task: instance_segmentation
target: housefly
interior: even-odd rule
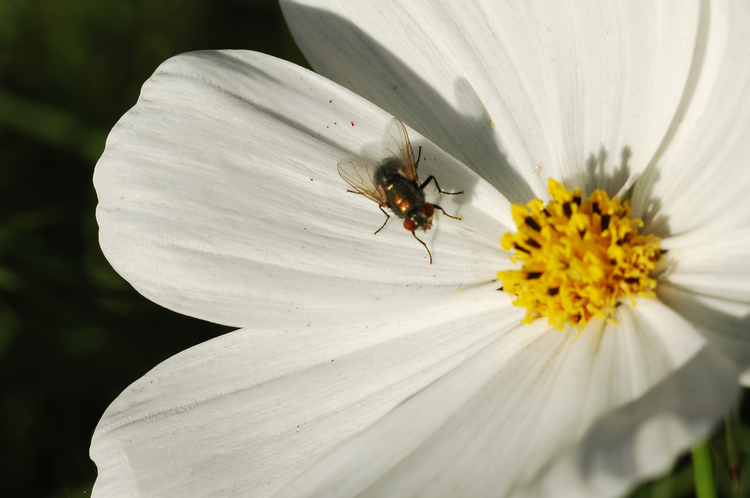
[[[373,233],[377,233],[384,228],[391,216],[384,208],[388,208],[398,217],[404,219],[403,226],[426,248],[432,265],[432,255],[425,242],[418,238],[415,233],[417,229],[427,230],[431,228],[435,209],[439,209],[445,215],[451,218],[460,220],[461,218],[447,214],[442,207],[425,201],[424,189],[432,180],[440,194],[456,195],[464,192],[448,192],[441,190],[435,177],[431,175],[420,184],[417,169],[421,155],[421,145],[416,162],[413,155],[413,150],[404,125],[399,119],[393,118],[387,125],[385,135],[385,149],[390,155],[376,165],[357,158],[345,158],[338,163],[338,171],[341,177],[356,190],[350,192],[360,194],[377,203],[381,211],[386,215],[386,219],[381,227]]]

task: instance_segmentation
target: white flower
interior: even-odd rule
[[[102,249],[116,270],[147,298],[179,313],[242,328],[168,359],[131,386],[108,408],[94,434],[91,454],[99,469],[96,496],[291,495],[614,496],[667,469],[676,456],[713,427],[736,399],[738,374],[749,366],[748,313],[750,302],[750,34],[747,2],[624,2],[620,5],[461,1],[372,2],[289,0],[281,5],[294,35],[319,75],[262,54],[242,52],[196,52],[167,60],[144,86],[139,102],[113,129],[95,173]],[[633,211],[668,251],[654,298],[617,307],[617,327],[595,318],[585,330],[556,330],[542,320],[521,324],[524,313],[497,289],[496,272],[513,268],[499,241],[503,233],[514,229],[509,205],[546,197],[548,177],[589,192],[598,187],[612,194],[631,192]],[[436,216],[436,226],[423,236],[435,260],[396,222],[373,235],[384,219],[374,202],[350,193],[335,169],[340,158],[367,154],[393,114],[406,122],[412,143],[423,147],[420,177],[435,174],[444,190],[465,190],[463,196],[443,196],[439,203],[462,221]]]

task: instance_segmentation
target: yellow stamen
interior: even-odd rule
[[[549,179],[549,192],[553,199],[545,206],[541,200],[535,199],[526,206],[512,205],[512,216],[518,228],[516,233],[505,233],[500,242],[504,251],[515,250],[510,259],[522,264],[522,269],[498,272],[504,290],[514,297],[513,305],[527,309],[523,323],[530,323],[537,318],[547,317],[550,325],[560,329],[570,326],[584,326],[593,316],[609,319],[621,296],[628,297],[633,304],[635,296],[655,297],[656,281],[650,275],[663,251],[659,247],[659,238],[653,235],[638,235],[638,229],[644,225],[641,219],[632,218],[629,203],[616,198],[610,199],[606,192],[597,189],[589,198],[583,199],[579,188],[570,193],[561,183]]]

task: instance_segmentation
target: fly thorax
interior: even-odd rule
[[[393,211],[402,218],[411,215],[411,211],[418,210],[424,203],[424,195],[417,187],[407,180],[399,177],[387,188],[387,193],[390,206]]]

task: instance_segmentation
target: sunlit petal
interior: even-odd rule
[[[673,123],[652,166],[640,181],[633,194],[634,213],[645,218],[647,231],[661,236],[682,234],[691,230],[712,227],[730,230],[749,223],[750,199],[748,192],[750,188],[750,142],[747,138],[750,134],[750,30],[750,4],[731,1],[702,2],[693,66]]]
[[[711,343],[712,345],[734,361],[738,369],[742,370],[750,367],[750,304],[746,303],[714,298],[709,296],[688,292],[681,288],[675,287],[666,282],[659,287],[658,292],[660,300],[691,322]]]
[[[229,325],[281,328],[376,322],[383,314],[409,315],[412,309],[439,308],[437,297],[455,293],[458,287],[494,280],[496,268],[508,265],[507,257],[497,250],[498,238],[510,221],[507,202],[483,180],[415,132],[411,137],[414,145],[423,145],[424,178],[435,171],[444,190],[465,190],[462,196],[443,196],[439,203],[448,211],[464,218],[459,221],[436,214],[436,228],[422,235],[435,257],[430,266],[426,249],[394,220],[376,236],[372,234],[385,220],[376,203],[346,191],[349,186],[337,175],[336,162],[349,155],[380,155],[384,128],[390,117],[368,102],[311,72],[265,55],[239,51],[188,53],[165,62],[144,86],[139,102],[114,128],[94,174],[99,203],[97,214],[103,251],[116,270],[150,300],[181,313]]]
[[[478,304],[457,303],[430,318],[358,328],[274,331],[240,330],[187,350],[164,362],[124,391],[105,413],[93,437],[91,455],[100,471],[95,490],[100,496],[123,496],[137,492],[153,496],[188,496],[219,494],[258,496],[272,494],[320,456],[374,422],[407,398],[460,364],[520,318],[518,311],[506,307],[504,312]]]
[[[661,471],[670,458],[699,435],[707,433],[717,417],[734,401],[735,389],[731,381],[711,391],[711,408],[683,415],[682,408],[694,405],[692,386],[675,380],[679,391],[662,404],[638,400],[652,397],[676,370],[687,367],[706,344],[688,323],[658,302],[640,302],[634,311],[624,306],[618,314],[618,328],[595,320],[579,335],[547,329],[539,320],[533,326],[522,326],[487,345],[473,357],[385,416],[369,429],[352,438],[309,469],[286,489],[287,495],[300,496],[336,490],[335,496],[367,495],[385,496],[407,489],[416,494],[431,495],[448,490],[462,496],[528,496],[529,490],[549,484],[540,480],[548,469],[564,464],[579,446],[595,446],[600,440],[589,433],[601,434],[598,420],[614,411],[622,431],[618,436],[623,437],[608,447],[610,461],[627,461],[632,465],[619,469],[610,469],[608,486],[601,486],[602,474],[583,467],[565,478],[566,492],[585,497],[588,489],[596,489],[594,496],[612,496],[641,479]],[[655,454],[643,457],[641,444],[627,444],[624,438],[658,425],[672,430],[674,437],[664,436]],[[729,365],[700,361],[701,371],[715,369],[713,380],[725,380],[736,374]],[[663,415],[674,410],[674,424]],[[581,466],[591,462],[579,455]]]
[[[702,231],[698,230],[681,237],[665,239],[661,246],[668,250],[667,261],[673,262],[667,274],[663,276],[663,281],[688,293],[709,296],[726,300],[750,304],[750,228],[739,228],[721,233],[710,230]]]
[[[643,1],[611,4],[570,2],[512,3],[491,1],[437,3],[428,1],[362,3],[339,0],[285,0],[281,4],[293,34],[314,69],[366,97],[440,143],[444,150],[479,172],[514,203],[546,195],[546,179],[550,176],[585,188],[604,187],[613,194],[650,162],[672,121],[679,102],[691,68],[699,13],[697,4]]]
[[[591,428],[584,439],[561,455],[538,480],[530,483],[529,490],[518,493],[518,497],[535,495],[556,496],[559,489],[576,489],[575,496],[596,498],[620,495],[627,492],[636,482],[667,472],[674,463],[674,455],[685,451],[698,440],[706,436],[737,399],[738,391],[734,381],[738,372],[717,352],[709,348],[704,348],[686,364],[648,392],[646,396],[626,405],[598,420]]]

